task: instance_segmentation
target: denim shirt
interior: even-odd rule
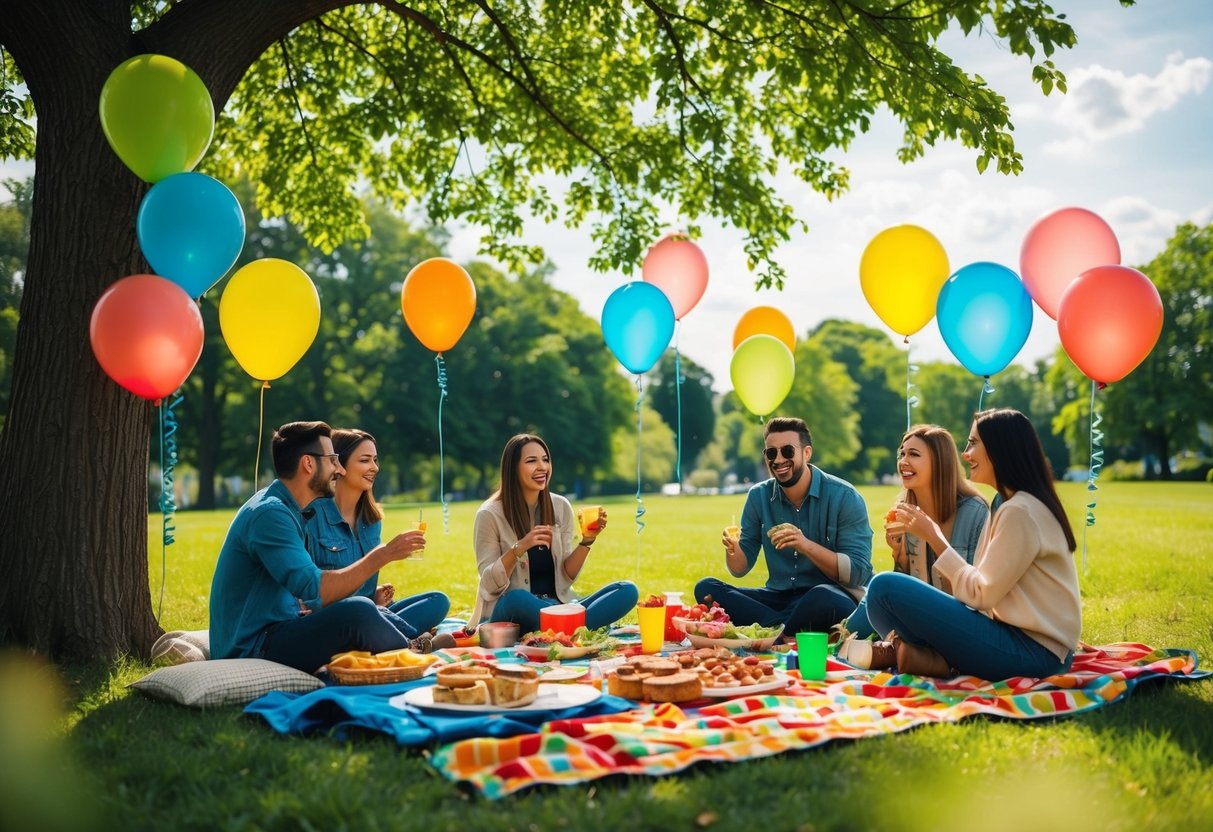
[[[808,539],[836,553],[838,560],[838,584],[856,599],[862,598],[873,572],[871,560],[872,532],[865,502],[852,485],[809,464],[812,475],[810,486],[802,506],[798,509],[792,505],[774,478],[756,484],[748,492],[741,522],[740,547],[747,560],[747,567],[737,578],[751,571],[757,562],[760,549],[765,556],[768,571],[767,588],[784,590],[806,589],[827,579],[810,558],[788,549],[779,550],[771,542],[767,532],[780,523],[790,523],[797,526]]]
[[[307,549],[316,565],[322,570],[331,570],[343,568],[359,560],[381,543],[382,520],[369,524],[360,518],[355,519],[356,532],[346,523],[332,497],[326,497],[314,500],[305,516],[305,535]],[[353,594],[372,597],[377,586],[378,572],[376,572]],[[304,599],[309,607],[313,607],[313,599]]]
[[[297,618],[299,614],[297,598],[319,598],[321,571],[312,560],[305,546],[301,509],[284,484],[276,480],[243,505],[231,523],[217,560],[209,604],[211,653],[215,659],[255,656],[265,630],[273,624]]]

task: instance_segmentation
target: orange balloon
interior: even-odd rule
[[[141,274],[123,278],[108,287],[96,303],[90,320],[90,341],[99,364],[112,379],[131,392],[150,401],[161,399],[176,390],[190,374],[201,354],[204,338],[203,321],[197,305],[180,286],[160,276]]]
[[[439,257],[426,260],[414,267],[405,278],[401,293],[401,304],[406,324],[420,342],[430,350],[441,353],[454,346],[466,330],[474,315],[476,304],[476,291],[473,281],[463,268],[449,259]]]
[[[745,340],[753,335],[762,334],[773,336],[781,341],[794,353],[796,344],[796,335],[791,321],[782,311],[770,306],[757,306],[744,313],[735,328],[733,339],[734,351]]]
[[[1105,265],[1083,271],[1069,286],[1061,296],[1058,307],[1058,331],[1063,347],[1075,365],[1094,381],[1106,384],[1122,379],[1147,357],[1159,338],[1163,326],[1164,314],[1159,292],[1147,276],[1132,268],[1116,265]]]

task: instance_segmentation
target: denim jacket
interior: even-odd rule
[[[308,551],[316,565],[322,570],[331,570],[343,568],[359,560],[381,543],[382,521],[367,524],[359,517],[355,522],[358,531],[352,530],[342,517],[333,499],[327,497],[314,500],[305,514],[305,538]],[[373,597],[378,581],[377,571],[353,594]]]

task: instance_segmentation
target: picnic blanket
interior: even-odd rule
[[[1206,678],[1193,651],[1126,643],[1081,648],[1069,672],[1041,679],[1020,677],[994,682],[966,676],[945,680],[858,670],[830,659],[828,682],[795,682],[786,692],[719,701],[701,700],[702,706],[640,705],[609,695],[575,709],[483,715],[428,712],[392,704],[390,700],[413,687],[433,680],[366,687],[333,686],[306,694],[270,693],[249,704],[244,712],[264,720],[275,732],[301,735],[325,734],[341,737],[363,730],[387,734],[403,745],[439,745],[430,761],[447,779],[469,783],[489,798],[498,798],[537,784],[574,784],[614,774],[666,775],[701,762],[731,762],[815,747],[836,739],[855,739],[901,732],[925,723],[952,722],[978,715],[1012,719],[1056,718],[1083,713],[1127,697],[1136,686],[1151,680]]]
[[[952,722],[979,715],[1016,719],[1056,718],[1083,713],[1127,697],[1136,686],[1148,680],[1205,678],[1210,672],[1197,670],[1197,658],[1191,650],[1156,649],[1140,644],[1124,643],[1095,647],[1083,646],[1069,672],[1041,679],[1018,677],[994,683],[968,676],[945,680],[855,670],[831,660],[829,682],[799,682],[780,695],[760,695],[724,701],[687,711],[672,705],[645,706],[616,715],[553,720],[536,733],[499,739],[473,738],[441,746],[430,762],[450,780],[468,782],[489,798],[498,798],[540,783],[573,784],[613,774],[664,776],[701,762],[733,762],[815,747],[836,739],[857,739],[901,732],[925,723]]]

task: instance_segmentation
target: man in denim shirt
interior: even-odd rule
[[[332,446],[330,426],[322,422],[292,422],[276,430],[271,443],[277,480],[255,494],[236,514],[221,548],[211,589],[210,606],[210,644],[213,658],[261,657],[313,673],[337,653],[349,650],[386,651],[410,646],[410,640],[380,614],[372,599],[353,595],[366,580],[388,563],[405,558],[424,545],[424,535],[418,531],[404,532],[342,569],[323,570],[316,566],[305,547],[303,517],[316,497],[333,495],[333,479],[344,471]],[[299,598],[317,610],[301,616]]]
[[[724,534],[725,563],[733,577],[743,577],[754,568],[761,548],[769,573],[764,588],[737,587],[715,578],[703,578],[694,589],[699,604],[715,600],[737,625],[783,626],[787,638],[801,631],[824,631],[854,611],[873,573],[871,562],[872,532],[865,503],[852,485],[809,464],[813,452],[810,430],[802,419],[775,417],[765,425],[764,452],[772,478],[753,486],[748,493],[741,521],[739,540]]]

